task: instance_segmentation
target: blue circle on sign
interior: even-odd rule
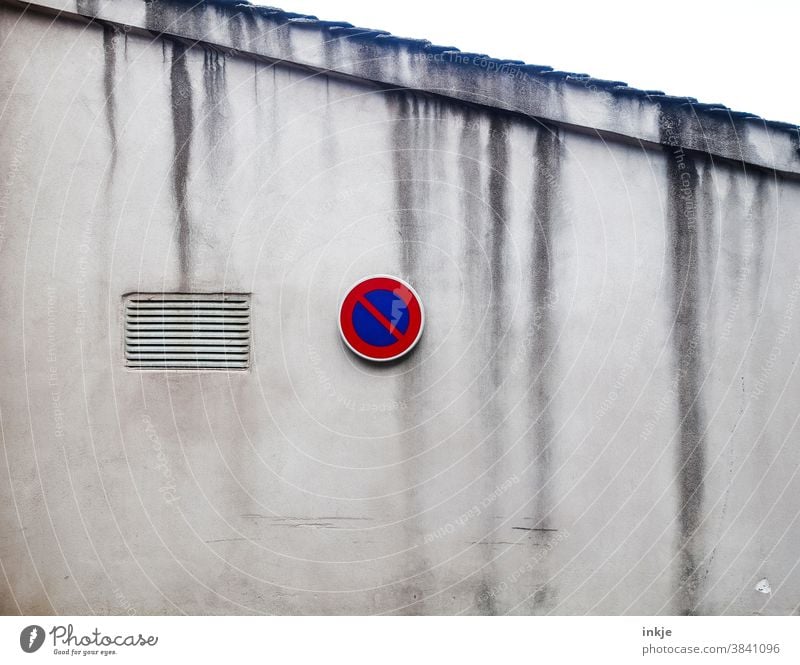
[[[360,338],[369,344],[381,347],[388,346],[397,342],[397,338],[389,330],[395,329],[404,334],[408,330],[409,320],[408,306],[403,299],[391,291],[383,289],[378,289],[365,293],[364,297],[382,318],[382,321],[366,306],[359,302],[355,306],[352,317],[353,326]],[[388,321],[390,327],[385,326]]]

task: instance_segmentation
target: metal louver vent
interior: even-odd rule
[[[150,294],[137,293],[125,297],[125,358],[127,367],[141,369],[240,370],[248,368],[250,353],[250,296],[226,294],[174,294],[170,293]]]

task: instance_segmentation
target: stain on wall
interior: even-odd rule
[[[386,96],[393,110],[392,153],[395,228],[398,235],[399,262],[402,276],[418,289],[422,288],[421,282],[424,278],[423,255],[424,239],[420,237],[419,212],[424,209],[429,187],[427,179],[427,120],[424,116],[425,101],[412,94],[402,92]],[[410,517],[424,510],[414,486],[419,483],[424,474],[422,462],[408,459],[421,450],[420,444],[426,437],[414,408],[400,410],[398,421],[401,437],[403,475],[406,489],[402,500],[404,538],[410,554],[403,563],[402,576],[407,582],[398,588],[396,605],[403,608],[402,614],[424,614],[426,593],[434,586],[426,583],[430,576],[431,564],[420,541],[420,534]],[[427,380],[421,366],[414,371],[402,372],[398,378],[398,403],[416,405]],[[421,341],[415,353],[420,352],[425,341]]]
[[[400,264],[403,276],[410,279],[417,271],[414,243],[417,226],[416,205],[414,183],[415,176],[414,167],[416,156],[413,151],[418,145],[418,101],[415,96],[402,93],[389,95],[396,110],[397,117],[393,124],[393,160],[396,228],[401,242]]]
[[[505,241],[506,201],[505,191],[493,195],[490,188],[495,184],[505,190],[508,147],[504,140],[502,145],[492,147],[487,124],[497,127],[503,120],[489,119],[472,107],[457,108],[455,119],[460,123],[457,150],[458,184],[461,193],[459,219],[462,232],[458,252],[466,298],[475,305],[468,308],[463,343],[471,349],[469,375],[476,377],[475,388],[466,396],[472,416],[470,427],[475,433],[482,478],[476,483],[483,497],[494,489],[495,473],[486,473],[486,468],[496,470],[497,457],[492,432],[502,418],[496,399],[496,387],[501,381],[500,352],[494,343],[502,336],[503,324],[501,320],[502,277],[497,274],[496,252]],[[471,545],[480,549],[479,558],[482,564],[479,572],[469,579],[469,584],[474,585],[473,606],[467,611],[483,615],[494,615],[498,613],[496,594],[491,591],[496,586],[497,572],[491,534],[496,527],[489,510],[479,517],[482,540]]]
[[[116,106],[115,89],[118,34],[115,28],[108,24],[103,24],[103,49],[104,55],[103,84],[105,99],[105,113],[111,148],[110,170],[107,182],[112,183],[115,172],[118,154],[118,144],[116,122]]]
[[[530,410],[533,421],[532,434],[534,480],[532,508],[534,528],[551,528],[552,497],[549,487],[553,475],[552,454],[554,427],[551,406],[553,377],[555,373],[555,347],[556,333],[551,315],[554,289],[554,244],[555,220],[558,214],[561,176],[561,143],[559,129],[541,122],[536,130],[533,148],[533,164],[534,168],[531,264],[533,306],[528,327],[532,332],[530,377],[533,383],[530,390],[531,400]],[[544,584],[534,593],[532,613],[544,613],[555,601],[556,595],[550,584]]]
[[[487,151],[488,155],[486,191],[489,208],[487,214],[486,236],[490,261],[492,294],[490,320],[490,326],[493,346],[499,350],[494,356],[492,366],[492,376],[495,387],[501,384],[507,372],[500,350],[504,347],[501,343],[508,326],[505,310],[507,245],[509,204],[508,199],[509,128],[506,120],[501,114],[493,114],[490,119]]]
[[[202,123],[209,152],[203,158],[212,175],[216,177],[223,177],[228,170],[232,161],[228,146],[230,142],[226,140],[228,128],[226,121],[229,114],[229,106],[226,85],[226,56],[215,49],[204,48],[203,79],[204,94],[202,111],[203,117]]]
[[[484,205],[478,196],[481,189],[480,150],[481,143],[480,126],[481,114],[467,106],[461,113],[461,127],[458,148],[459,181],[463,195],[461,202],[461,223],[464,230],[460,251],[465,269],[465,286],[468,293],[477,295],[480,291],[483,282],[481,269],[486,261],[482,251],[481,242],[483,227],[482,217]],[[469,310],[474,316],[470,323],[473,330],[479,330],[482,313],[477,308]]]
[[[474,596],[478,615],[487,616],[496,616],[498,612],[496,600],[496,596],[490,583],[485,578],[476,584]]]
[[[192,137],[194,126],[194,118],[192,106],[192,87],[186,61],[187,47],[176,41],[172,43],[172,52],[170,72],[170,81],[171,85],[170,100],[173,129],[173,149],[172,182],[176,208],[179,257],[179,267],[182,285],[187,288],[190,276],[190,228],[189,205],[187,194]]]
[[[503,482],[498,473],[500,461],[505,452],[504,435],[509,406],[502,388],[508,376],[508,332],[510,324],[506,304],[510,202],[509,204],[509,121],[504,114],[496,113],[489,116],[488,135],[480,137],[485,141],[485,152],[480,164],[480,176],[483,181],[481,220],[483,228],[478,237],[489,258],[490,295],[488,317],[483,335],[481,358],[488,362],[487,377],[480,379],[480,386],[483,427],[485,434],[481,447],[481,458],[485,470],[483,492],[488,495]],[[499,574],[492,534],[498,528],[488,510],[482,519],[482,531],[487,541],[480,544],[484,561],[476,594],[478,614],[495,616],[498,612],[497,594],[488,592],[498,584]]]
[[[747,212],[747,221],[754,246],[753,248],[752,301],[760,305],[762,301],[762,290],[764,286],[765,268],[764,260],[767,249],[765,241],[769,234],[769,227],[772,220],[776,218],[775,203],[777,184],[770,176],[756,169],[750,169],[749,174],[755,185],[754,194]]]
[[[76,6],[78,13],[87,16],[97,16],[99,10],[100,0],[76,0]]]
[[[670,278],[674,382],[677,400],[678,438],[676,461],[676,477],[678,484],[678,504],[677,508],[679,572],[676,612],[680,614],[695,614],[700,596],[700,566],[703,556],[699,540],[703,503],[703,484],[706,462],[704,441],[705,421],[701,391],[703,359],[703,334],[705,327],[700,315],[701,255],[698,232],[698,207],[701,173],[697,155],[681,148],[665,147],[667,187],[666,196],[666,229],[671,272]],[[667,109],[662,111],[660,126],[664,143],[674,143],[674,137],[682,135],[681,118]]]

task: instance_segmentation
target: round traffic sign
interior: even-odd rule
[[[423,307],[418,295],[410,285],[399,278],[387,275],[376,275],[362,279],[347,292],[341,304],[339,314],[339,326],[342,337],[349,348],[358,355],[366,359],[376,361],[390,361],[405,355],[415,346],[421,337],[424,321]]]

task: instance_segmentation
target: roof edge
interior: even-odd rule
[[[152,0],[0,0],[7,4],[107,22],[156,34],[210,44],[229,53],[298,65],[319,71],[375,82],[388,87],[417,90],[548,121],[610,137],[621,137],[629,141],[687,149],[787,174],[800,175],[800,126],[765,120],[751,114],[733,111],[720,104],[704,104],[691,97],[678,97],[632,88],[621,82],[597,79],[588,75],[554,71],[549,67],[492,58],[483,54],[465,53],[453,47],[434,45],[425,40],[398,37],[384,31],[356,27],[344,22],[319,21],[316,17],[230,0],[172,0],[163,3]]]

